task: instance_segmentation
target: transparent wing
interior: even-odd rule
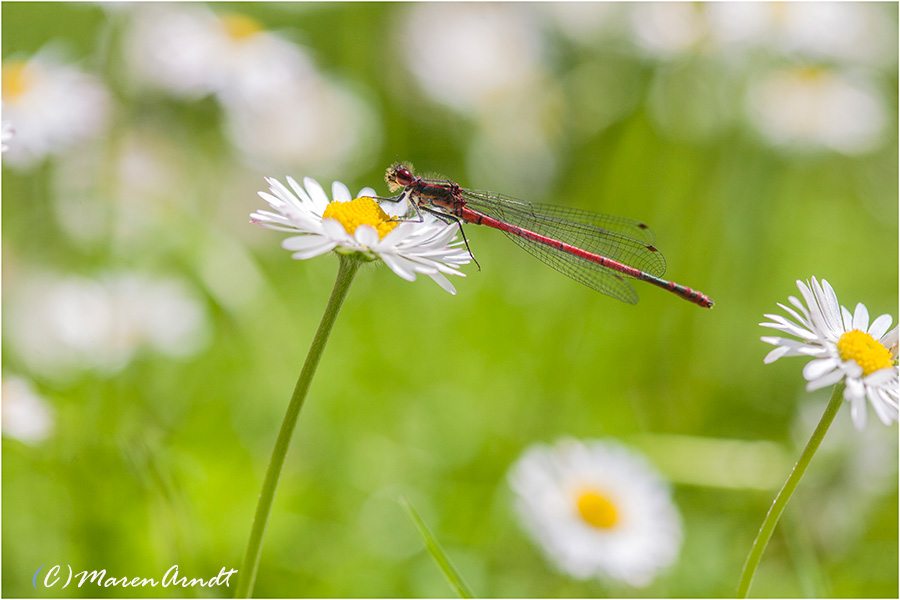
[[[504,232],[515,243],[526,251],[554,269],[594,290],[630,304],[637,304],[638,296],[632,285],[622,275],[598,264],[562,251],[557,248],[534,242],[528,239],[510,233]]]
[[[560,206],[532,204],[491,193],[471,190],[462,190],[468,207],[495,219],[520,227],[644,271],[660,278],[664,273],[667,265],[663,256],[651,243],[652,233],[648,227],[639,221]],[[510,234],[523,249],[532,246],[539,248],[531,254],[543,253],[546,245]],[[587,260],[561,251],[557,251],[573,264],[585,263],[596,264]],[[553,267],[567,274],[564,265]],[[623,232],[629,232],[643,237],[634,237]]]

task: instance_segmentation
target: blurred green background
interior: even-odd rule
[[[733,594],[743,562],[770,503],[823,410],[830,391],[804,392],[800,358],[764,366],[761,320],[797,292],[795,279],[826,278],[849,309],[862,300],[872,316],[898,311],[897,5],[839,5],[857,19],[814,20],[798,35],[783,14],[749,32],[703,5],[637,5],[212,4],[167,6],[3,3],[4,120],[11,119],[16,62],[46,52],[92,76],[107,90],[101,126],[61,142],[48,155],[22,159],[14,147],[31,132],[16,131],[3,158],[3,595],[19,597],[229,596],[226,589],[33,589],[32,576],[42,564],[102,569],[116,576],[158,577],[174,564],[188,577],[209,577],[240,564],[259,489],[285,408],[332,285],[338,260],[332,255],[298,263],[278,246],[284,235],[247,224],[267,176],[342,180],[354,191],[368,184],[384,195],[383,170],[399,158],[472,187],[640,219],[652,225],[672,279],[710,294],[717,306],[706,311],[652,287],[636,284],[641,301],[633,307],[597,294],[537,262],[495,231],[470,226],[466,232],[483,270],[468,266],[452,297],[424,277],[408,284],[382,266],[364,268],[353,284],[300,417],[268,526],[255,593],[259,597],[442,597],[452,593],[396,500],[406,492],[478,595],[494,597],[725,596]],[[619,439],[645,454],[673,484],[686,535],[679,562],[644,589],[573,579],[551,569],[517,524],[504,474],[525,447],[561,437]],[[753,596],[898,597],[897,432],[870,416],[866,431],[853,431],[845,406],[793,499],[762,561]],[[264,82],[245,87],[242,78],[264,75],[264,60],[234,66],[212,85],[176,90],[152,63],[154,47],[134,42],[153,9],[243,15],[245,27],[274,36],[305,61],[305,84],[277,98]],[[38,434],[8,432],[8,379],[23,381],[44,401]],[[110,310],[155,323],[149,333],[94,331]],[[87,281],[120,291],[103,311],[84,298],[67,304],[65,294]],[[116,281],[178,281],[172,315],[148,293]],[[138,342],[179,320],[187,323],[163,343]],[[840,24],[877,23],[843,46]],[[58,322],[85,329],[81,347],[53,329]],[[158,49],[178,55],[180,37],[158,37]],[[852,86],[829,100],[829,83]],[[308,122],[290,125],[306,109]]]

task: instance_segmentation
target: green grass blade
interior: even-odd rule
[[[403,495],[400,499],[400,503],[404,506],[414,525],[423,539],[427,549],[447,579],[451,586],[461,598],[475,598],[474,594],[461,576],[409,500]]]

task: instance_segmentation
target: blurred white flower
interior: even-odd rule
[[[880,421],[887,426],[897,422],[900,411],[900,372],[896,366],[898,354],[898,328],[888,331],[893,318],[888,314],[879,315],[870,325],[868,310],[862,303],[858,303],[854,313],[839,305],[834,289],[824,280],[820,283],[813,276],[811,284],[798,280],[797,285],[806,304],[791,295],[789,300],[796,310],[782,304],[777,303],[793,320],[774,314],[763,315],[772,321],[759,324],[780,331],[799,339],[764,336],[761,341],[777,346],[763,359],[767,365],[784,356],[807,356],[815,358],[805,365],[802,376],[808,381],[807,392],[845,382],[844,397],[850,403],[851,417],[858,431],[864,429],[867,421],[867,400]]]
[[[0,132],[0,152],[4,152],[8,150],[8,146],[7,142],[12,138],[15,132],[13,125],[9,122],[4,120],[2,123],[2,132]]]
[[[551,2],[547,3],[534,3],[533,7],[544,17],[548,18],[564,34],[575,41],[588,45],[593,45],[607,40],[624,25],[626,4],[622,3],[610,2]]]
[[[27,60],[9,59],[2,63],[2,88],[3,118],[15,128],[15,135],[4,155],[5,165],[28,169],[48,156],[60,153],[76,143],[99,134],[107,123],[111,108],[110,94],[99,79],[57,59],[48,51],[43,51]]]
[[[809,59],[835,61],[839,63],[879,64],[896,60],[896,25],[892,26],[889,14],[875,3],[837,2],[714,2],[703,5],[708,15],[711,35],[723,46],[736,47],[757,47]]]
[[[618,580],[637,587],[647,586],[659,571],[676,562],[682,541],[681,522],[668,486],[641,456],[615,443],[595,440],[582,442],[566,438],[552,446],[536,445],[528,449],[510,469],[509,482],[516,495],[515,503],[523,525],[557,568],[581,579],[594,577]]]
[[[417,3],[404,5],[405,13],[398,38],[402,43],[400,51],[407,67],[423,90],[434,100],[465,113],[476,111],[506,95],[523,93],[543,79],[542,57],[544,53],[542,34],[531,14],[516,4],[448,3]]]
[[[262,27],[250,17],[233,13],[219,14],[197,5],[144,6],[135,11],[128,47],[129,61],[137,79],[163,88],[176,95],[191,98],[213,93],[225,108],[225,132],[244,161],[261,170],[291,170],[299,168],[335,173],[357,165],[365,150],[370,156],[380,136],[376,115],[359,95],[319,74],[312,61],[301,47]]]
[[[250,17],[231,13],[219,15],[201,6],[188,4],[163,5],[143,5],[133,11],[132,24],[126,45],[126,53],[131,71],[139,80],[158,86],[178,96],[196,97],[215,92],[224,101],[251,101],[259,94],[267,94],[287,81],[306,78],[315,72],[312,62],[300,47],[268,31]]]
[[[376,114],[359,96],[337,83],[320,76],[312,76],[299,81],[285,81],[279,88],[264,96],[259,93],[254,102],[230,101],[225,104],[225,128],[227,136],[244,161],[260,170],[293,170],[299,168],[329,174],[359,167],[362,160],[373,155],[381,134]]]
[[[702,5],[684,2],[640,2],[632,5],[631,22],[637,44],[652,55],[662,58],[670,58],[686,52],[697,50],[706,37],[708,30],[706,18]]]
[[[2,431],[4,435],[18,440],[28,444],[36,444],[49,438],[54,428],[54,417],[51,406],[35,391],[30,381],[18,376],[4,376],[2,382],[2,388],[0,413],[2,413]]]
[[[258,192],[275,212],[263,210],[251,214],[251,221],[271,229],[299,234],[284,240],[281,246],[293,252],[292,258],[301,260],[315,257],[333,250],[343,253],[360,253],[372,260],[381,259],[395,274],[408,281],[415,281],[417,273],[428,275],[444,289],[452,294],[457,292],[445,275],[466,276],[459,269],[460,265],[470,263],[471,257],[460,241],[452,243],[458,231],[457,225],[433,220],[422,223],[395,220],[373,200],[374,190],[365,187],[354,200],[345,184],[335,181],[332,186],[333,201],[313,178],[305,178],[302,187],[293,178],[287,177],[290,189],[273,178],[267,178],[271,193]],[[385,203],[385,208],[399,216],[397,204]]]
[[[189,190],[189,171],[183,147],[172,137],[148,128],[130,128],[117,139],[117,153],[111,156],[105,144],[88,144],[79,153],[68,153],[60,157],[53,172],[53,207],[58,225],[75,241],[82,244],[113,243],[118,253],[139,253],[147,251],[143,242],[151,242],[158,248],[160,227],[171,229],[170,220],[177,214],[190,210],[197,203],[181,201],[183,196],[174,195],[171,190]]]
[[[7,289],[8,299],[4,310],[5,332],[11,349],[31,371],[49,377],[64,379],[84,370],[92,370],[104,375],[114,374],[123,368],[141,351],[151,350],[173,357],[187,357],[201,350],[209,340],[209,324],[204,305],[192,290],[179,280],[154,278],[134,273],[108,274],[96,279],[73,276],[60,276],[40,273],[12,283]]]
[[[751,83],[747,98],[747,107],[749,119],[766,139],[775,145],[791,148],[813,148],[822,147],[848,154],[861,154],[875,149],[881,144],[888,117],[884,102],[874,85],[859,75],[805,67],[776,70]]]

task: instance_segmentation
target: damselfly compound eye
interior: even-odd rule
[[[406,166],[402,165],[398,165],[396,168],[396,179],[398,184],[405,187],[413,183],[414,177],[411,172]]]
[[[391,192],[395,192],[412,184],[415,178],[409,168],[401,164],[395,164],[388,168],[385,175],[385,179]]]

